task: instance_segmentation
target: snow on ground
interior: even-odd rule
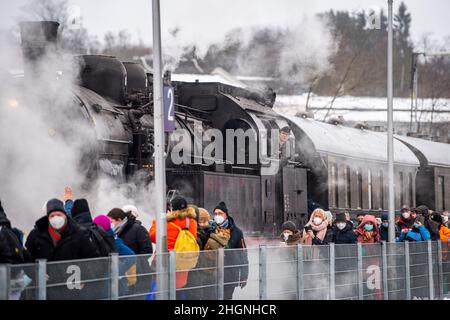
[[[343,96],[335,100],[327,118],[334,117],[343,116],[345,121],[376,121],[385,122],[387,115],[387,102],[386,98],[372,97],[365,97]],[[417,121],[422,122],[429,122],[431,119],[434,122],[446,122],[450,121],[450,99],[438,99],[433,101],[432,99],[419,99],[418,104]],[[278,96],[275,105],[275,110],[290,115],[294,115],[298,112],[305,111],[307,98],[307,94],[292,96]],[[333,97],[321,96],[312,95],[308,103],[309,110],[314,113],[315,120],[324,120]],[[409,122],[411,115],[411,99],[407,98],[394,98],[394,121],[399,122]],[[416,122],[415,115],[413,112],[413,121]],[[432,112],[434,103],[434,112]]]

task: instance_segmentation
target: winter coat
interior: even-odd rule
[[[441,241],[448,242],[450,241],[450,228],[447,227],[443,224],[441,224],[439,231],[440,239]]]
[[[432,241],[439,240],[440,238],[440,228],[439,223],[436,222],[427,217],[424,222],[425,229],[426,227],[430,233],[430,238]]]
[[[126,224],[119,233],[118,237],[122,239],[127,246],[137,255],[148,254],[153,254],[153,249],[152,244],[148,233],[146,229],[142,226],[141,222],[137,220],[134,216],[129,217]]]
[[[16,233],[11,227],[11,224],[4,211],[0,203],[0,264],[20,264],[25,262],[25,253],[21,242]]]
[[[379,228],[380,234],[380,241],[389,241],[389,228],[386,228],[381,225],[380,230]],[[400,233],[400,231],[397,225],[395,225],[395,236],[396,238],[399,237]]]
[[[358,242],[365,243],[378,243],[380,240],[380,236],[378,228],[376,218],[372,215],[365,215],[361,223],[355,231],[355,233],[357,236]],[[373,230],[371,231],[371,235],[369,238],[369,232],[366,231],[364,227],[368,222],[372,222],[373,226]]]
[[[212,232],[215,230],[216,226],[217,225],[213,222],[210,222],[209,226],[206,228],[204,228],[198,227],[197,234],[197,238],[200,248],[200,250],[204,250],[206,244],[208,240],[211,233]]]
[[[357,241],[357,237],[353,229],[353,225],[351,222],[347,221],[345,228],[341,230],[336,226],[336,224],[332,226],[333,237],[332,241],[336,244],[355,244]]]
[[[316,236],[317,234],[317,232],[313,230],[314,236],[315,236],[312,240],[312,245],[327,245],[333,241],[333,231],[331,227],[329,226],[327,226],[327,228],[325,236],[323,240],[321,240]],[[303,245],[307,236],[307,234],[305,230],[304,229],[302,239],[301,241]]]
[[[173,211],[166,214],[167,226],[167,247],[169,251],[174,249],[177,238],[179,233],[179,229],[172,225],[171,222],[178,226],[179,228],[183,229],[187,227],[187,219],[189,224],[188,229],[196,239],[197,237],[197,224],[196,219],[195,208],[189,206],[188,208],[180,210]],[[181,288],[186,286],[188,275],[188,271],[176,272],[176,288]],[[150,236],[152,242],[156,243],[156,220],[153,220],[152,225],[149,232]]]
[[[406,230],[402,231],[400,235],[397,239],[397,242],[410,241],[418,242],[421,241],[425,241],[430,240],[430,233],[422,224],[418,229],[414,227],[407,231]]]
[[[34,261],[38,259],[46,259],[50,261],[74,260],[98,257],[94,246],[87,232],[81,229],[71,218],[67,217],[67,225],[61,234],[61,238],[55,247],[48,230],[49,221],[47,216],[45,216],[36,221],[34,229],[30,233],[26,241],[26,247]]]
[[[404,230],[408,230],[412,227],[414,223],[414,219],[410,219],[406,220],[402,217],[400,217],[400,218],[396,225],[399,232],[401,232]]]

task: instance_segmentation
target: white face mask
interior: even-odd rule
[[[343,230],[346,226],[346,223],[337,223],[336,225],[339,230]]]
[[[283,234],[284,240],[287,241],[290,235],[291,234],[286,232],[284,233]]]
[[[316,225],[320,225],[323,221],[321,218],[317,217],[316,216],[313,220],[314,224]]]
[[[55,216],[50,219],[49,220],[50,225],[55,229],[58,230],[62,228],[65,224],[66,220],[64,217],[60,216]]]
[[[407,212],[406,212],[402,214],[403,218],[408,219],[410,218],[410,214]]]
[[[220,225],[226,220],[220,215],[215,215],[214,217],[214,221],[219,225]]]

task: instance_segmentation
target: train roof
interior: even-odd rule
[[[311,141],[317,153],[361,160],[387,163],[387,138],[386,133],[377,132],[353,128],[321,122],[310,118],[302,118],[293,116],[281,115],[300,128]],[[419,161],[413,152],[405,145],[398,140],[394,140],[394,160],[396,164],[419,166]]]
[[[395,138],[404,143],[415,152],[421,163],[421,165],[426,165],[446,167],[450,167],[450,144],[441,143],[412,137],[402,136],[396,135]]]

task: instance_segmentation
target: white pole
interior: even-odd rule
[[[166,187],[164,149],[165,143],[163,98],[162,59],[160,17],[160,0],[152,0],[153,28],[153,68],[154,72],[153,79],[154,119],[154,141],[155,157],[154,162],[155,178],[156,232],[156,252],[157,292],[166,292],[167,282],[163,276],[165,271],[163,254],[167,251],[166,221],[164,213],[166,212]],[[155,296],[164,299],[165,294],[159,294]]]
[[[389,200],[389,242],[395,242],[395,204],[394,181],[394,160],[393,119],[393,0],[388,0],[389,9],[388,10],[388,73],[387,83],[388,105],[388,151],[387,149],[388,157],[388,178]]]

